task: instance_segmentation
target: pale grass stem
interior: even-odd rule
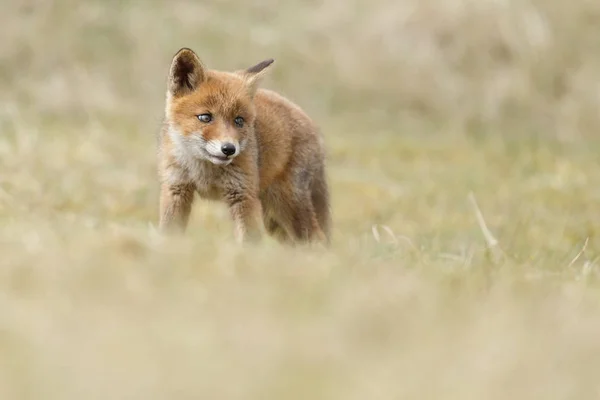
[[[575,263],[582,255],[585,251],[587,247],[589,241],[589,237],[587,237],[581,249],[578,253],[571,261],[568,265],[568,268],[571,268]]]
[[[475,215],[477,219],[479,226],[490,253],[493,259],[493,263],[497,263],[506,258],[506,256],[500,247],[497,239],[496,239],[488,228],[482,213],[477,203],[474,193],[470,192],[468,196],[471,203],[474,209]]]

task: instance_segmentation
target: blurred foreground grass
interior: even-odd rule
[[[4,1],[0,23],[0,322],[0,399],[169,399],[173,398],[284,399],[425,399],[589,399],[599,397],[600,340],[598,265],[600,202],[598,151],[600,72],[600,4],[582,0],[496,1],[332,0],[284,5],[273,0],[198,2]],[[172,54],[183,45],[195,49],[211,68],[237,69],[272,56],[277,62],[265,84],[297,101],[321,124],[327,138],[334,218],[334,246],[328,251],[285,249],[269,240],[254,248],[240,249],[233,244],[227,211],[220,205],[197,202],[187,237],[180,239],[159,239],[150,228],[156,221],[155,136],[162,117],[165,76]],[[488,225],[507,257],[499,264],[491,263],[468,193],[474,194]],[[379,227],[380,241],[375,240],[372,227]]]

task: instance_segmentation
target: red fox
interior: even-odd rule
[[[158,146],[158,173],[160,182],[159,231],[185,233],[195,193],[202,199],[222,201],[228,206],[234,226],[234,237],[239,243],[259,240],[265,231],[280,241],[288,244],[318,242],[329,246],[331,237],[330,195],[326,176],[324,139],[321,131],[300,107],[276,92],[260,87],[260,83],[274,60],[268,59],[246,69],[230,72],[207,69],[193,50],[183,47],[173,57],[168,76],[165,115]]]

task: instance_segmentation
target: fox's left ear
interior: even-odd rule
[[[259,87],[262,80],[271,65],[274,61],[274,59],[268,59],[259,63],[244,70],[239,71],[235,72],[244,79],[251,95],[254,96]]]

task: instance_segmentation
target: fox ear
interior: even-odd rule
[[[267,72],[269,68],[274,61],[274,59],[268,59],[259,63],[244,70],[237,72],[245,81],[248,88],[250,92],[251,96],[254,96],[264,76]]]
[[[181,96],[189,93],[195,90],[205,80],[205,69],[195,52],[187,48],[181,48],[174,56],[171,64],[168,81],[168,90],[171,95],[175,97]]]

